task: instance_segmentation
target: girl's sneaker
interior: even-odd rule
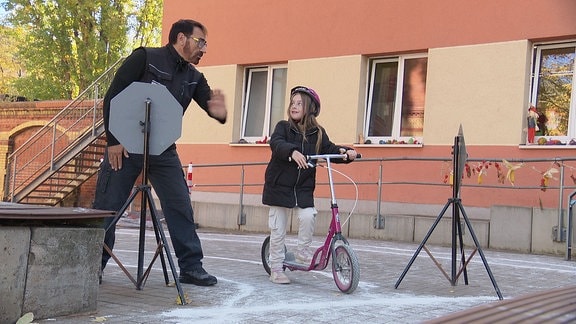
[[[280,270],[281,271],[272,271],[270,277],[270,281],[277,284],[288,284],[290,283],[290,279],[285,275],[284,271]]]

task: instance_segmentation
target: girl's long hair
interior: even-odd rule
[[[322,129],[316,119],[314,113],[317,109],[315,102],[306,94],[298,92],[291,96],[287,110],[288,118],[289,123],[303,134],[303,140],[307,142],[306,133],[314,128],[318,128],[318,133],[317,140],[315,148],[316,154],[320,153],[321,146],[323,135]],[[293,98],[297,93],[301,95],[303,106],[303,116],[301,120],[297,122],[290,117],[290,109],[291,103]]]

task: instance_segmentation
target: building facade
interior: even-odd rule
[[[197,19],[208,27],[207,52],[198,66],[213,87],[224,90],[229,111],[229,121],[224,127],[208,120],[200,109],[189,109],[184,119],[184,132],[178,143],[183,161],[199,164],[266,162],[270,154],[268,146],[261,143],[271,132],[276,122],[286,116],[289,89],[297,84],[312,87],[320,94],[323,109],[319,119],[334,142],[352,145],[367,158],[381,160],[373,163],[359,163],[346,168],[346,173],[358,182],[368,184],[359,188],[359,202],[370,204],[381,199],[384,214],[435,214],[451,195],[450,182],[454,165],[449,162],[426,161],[439,157],[451,158],[455,136],[463,129],[468,156],[461,195],[464,205],[474,209],[473,217],[490,219],[491,210],[499,206],[524,208],[557,209],[565,204],[574,184],[571,174],[576,162],[553,160],[574,156],[576,129],[574,61],[576,53],[576,2],[568,0],[538,1],[462,1],[456,0],[422,1],[368,0],[353,2],[339,0],[251,1],[216,0],[204,3],[165,0],[162,37],[165,43],[171,23],[180,18]],[[238,171],[214,169],[204,172],[197,168],[194,175],[196,183],[225,184],[240,176]],[[205,192],[237,192],[238,188],[198,185],[196,202],[202,201]],[[255,167],[241,175],[246,183],[262,183],[264,167]],[[244,188],[254,205],[258,206],[260,186]],[[344,199],[354,199],[354,191],[345,186],[339,192]],[[405,180],[446,186],[405,185]],[[528,114],[532,104],[539,115],[535,119]],[[384,183],[381,192],[371,185],[380,180]],[[326,198],[328,193],[320,189],[318,199]],[[567,186],[562,192],[552,189]]]
[[[335,142],[353,145],[367,157],[423,157],[450,156],[454,137],[462,125],[469,158],[510,159],[553,158],[571,156],[576,146],[567,145],[576,135],[576,101],[573,93],[576,38],[576,2],[567,0],[541,1],[491,1],[481,2],[450,0],[425,2],[417,1],[360,1],[352,5],[346,1],[331,1],[329,5],[320,0],[281,2],[255,1],[230,2],[223,0],[206,3],[190,3],[166,0],[163,21],[164,43],[171,23],[180,18],[192,18],[203,22],[208,28],[208,49],[199,66],[213,87],[224,91],[229,109],[229,121],[224,127],[209,121],[200,109],[191,109],[185,117],[184,132],[179,142],[184,161],[199,163],[265,161],[269,156],[267,145],[255,144],[270,135],[276,121],[285,117],[288,91],[294,85],[303,84],[316,89],[322,99],[322,111],[319,120]],[[528,107],[535,105],[540,115],[535,141],[542,135],[549,144],[558,141],[559,145],[530,145],[527,141],[528,127]],[[511,199],[524,206],[532,202],[502,192],[494,198],[496,202],[504,204]],[[438,181],[439,171],[423,173],[424,180]],[[470,197],[472,206],[491,206],[491,202]],[[404,194],[395,190],[390,199],[400,199]],[[255,145],[235,145],[242,139]],[[545,206],[554,207],[554,202],[544,199]],[[212,154],[193,154],[198,150],[206,150]],[[561,87],[552,89],[549,85],[561,83]],[[519,169],[517,182],[524,179]],[[412,202],[421,202],[422,196]]]
[[[213,88],[223,90],[229,112],[228,122],[222,126],[196,107],[190,107],[184,117],[182,137],[177,142],[183,164],[195,164],[192,196],[200,225],[258,231],[267,229],[267,210],[260,202],[265,164],[271,153],[266,141],[278,120],[285,118],[290,88],[300,84],[314,88],[321,96],[322,108],[319,120],[335,143],[354,146],[366,159],[338,168],[358,184],[337,186],[337,194],[344,210],[355,208],[357,215],[348,229],[350,235],[418,241],[453,194],[453,144],[462,129],[468,155],[459,196],[477,227],[484,245],[539,252],[560,252],[562,231],[566,224],[566,204],[575,188],[573,171],[576,167],[576,122],[575,58],[576,54],[576,2],[572,0],[488,0],[483,2],[454,0],[364,0],[352,2],[340,0],[245,1],[213,0],[207,2],[164,0],[162,35],[165,44],[171,24],[178,19],[191,18],[206,24],[208,48],[198,67]],[[329,193],[324,186],[318,186],[317,195],[320,212],[327,210]],[[507,235],[516,224],[522,223],[515,235]],[[19,132],[15,128],[5,131],[7,135]],[[538,115],[528,113],[532,105]],[[350,184],[344,177],[336,180]]]

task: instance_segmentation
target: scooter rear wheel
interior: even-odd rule
[[[266,272],[270,275],[271,273],[271,267],[269,258],[270,252],[270,236],[267,236],[264,241],[261,248],[261,258],[263,266]],[[284,246],[284,252],[286,256],[287,259],[290,260],[288,251],[286,246]],[[293,260],[293,255],[292,258]]]
[[[271,270],[269,258],[270,238],[270,236],[267,236],[262,245],[261,250],[261,257],[263,266],[265,270],[269,275],[271,274]]]

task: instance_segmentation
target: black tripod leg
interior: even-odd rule
[[[158,227],[159,222],[154,202],[151,196],[151,194],[148,198],[151,209],[153,222],[153,226],[155,234],[157,245],[161,245],[163,246],[164,244],[161,239],[160,232],[161,229]],[[168,284],[169,282],[168,274],[164,257],[164,254],[162,249],[160,249],[159,253],[164,276],[165,280],[165,283]]]
[[[133,191],[131,195],[125,203],[121,208],[116,214],[116,215],[112,221],[105,230],[106,231],[107,231],[112,227],[117,224],[117,223],[122,216],[124,212],[125,212],[136,197],[140,189],[138,188],[138,189]]]
[[[453,199],[449,199],[449,200],[445,205],[441,212],[438,216],[433,224],[427,233],[417,249],[406,267],[397,281],[395,285],[396,290],[407,273],[409,269],[421,251],[427,241],[433,232],[435,228],[440,221],[446,211],[451,204]]]
[[[121,262],[118,258],[106,244],[104,244],[103,248],[105,249],[118,265],[122,271],[123,271],[133,284],[137,287],[138,285],[137,279],[135,279]]]
[[[135,198],[140,190],[140,188],[137,190],[133,191],[129,198],[118,212],[112,221],[105,230],[105,232],[109,231],[114,225],[116,225],[119,220],[132,202]],[[137,287],[139,286],[138,282],[138,278],[134,279],[133,277],[126,268],[116,256],[110,248],[104,243],[104,248],[107,252],[118,265],[121,269],[133,283]]]
[[[141,291],[143,285],[142,284],[144,277],[144,260],[145,240],[146,230],[147,210],[146,197],[148,193],[149,188],[144,185],[139,187],[140,191],[142,192],[141,199],[140,219],[139,232],[139,244],[138,257],[137,276],[137,280],[138,284],[136,288]]]
[[[178,292],[182,305],[188,304],[187,303],[178,275],[175,270],[175,266],[172,257],[168,243],[161,224],[156,216],[152,217],[155,226],[158,230],[157,234],[159,234],[163,244],[164,248],[172,273]],[[155,205],[150,192],[148,196],[149,203],[152,210],[156,210]]]
[[[504,299],[493,275],[487,262],[481,247],[470,222],[461,204],[457,204],[463,216],[477,249],[481,257],[483,263],[486,269],[495,290],[500,300]]]
[[[168,279],[167,271],[162,250],[164,245],[161,240],[159,234],[159,230],[157,224],[158,219],[156,210],[151,197],[151,191],[149,186],[147,186],[143,191],[143,199],[144,199],[142,207],[144,211],[149,205],[150,214],[156,239],[157,247],[152,259],[149,264],[147,269],[143,272],[139,269],[138,274],[137,287],[140,291],[142,289],[150,273],[153,264],[158,256],[160,255],[166,284],[168,284]],[[146,231],[146,215],[144,212],[141,216],[140,229]],[[144,244],[145,232],[141,232],[140,239],[141,244]],[[145,246],[141,245],[139,252],[143,254]]]
[[[164,245],[160,243],[156,248],[152,259],[149,264],[147,268],[144,272],[142,277],[137,284],[138,286],[142,287],[144,286],[149,275],[152,269],[152,267],[158,256],[162,253],[163,246]]]
[[[458,216],[457,225],[457,230],[459,239],[459,243],[461,256],[461,264],[464,277],[465,285],[468,285],[467,266],[466,258],[464,248],[463,238],[462,227],[459,217]],[[453,278],[454,282],[458,279],[457,278]]]

